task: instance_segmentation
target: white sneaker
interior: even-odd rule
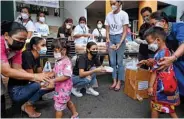
[[[77,88],[72,88],[71,92],[73,92],[71,93],[77,97],[82,97],[84,95],[78,91],[77,92]]]
[[[94,89],[90,87],[91,88],[86,89],[86,93],[91,95],[98,96],[99,94],[100,93],[94,90]]]

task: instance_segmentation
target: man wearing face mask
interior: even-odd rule
[[[41,12],[37,14],[37,22],[35,24],[36,29],[37,33],[38,33],[43,37],[47,37],[49,34],[49,28],[47,24],[45,22],[45,14],[42,12]]]
[[[67,38],[71,37],[71,36],[73,29],[72,31],[73,24],[73,20],[71,18],[67,18],[69,19],[66,19],[62,26],[58,29],[58,32],[57,37],[60,38]]]
[[[113,71],[112,75],[113,79],[113,83],[110,87],[110,89],[112,89],[116,91],[119,91],[121,87],[121,81],[123,81],[124,77],[124,75],[123,58],[126,45],[125,41],[127,33],[127,30],[129,22],[129,17],[127,13],[121,9],[122,1],[112,0],[110,2],[112,8],[112,12],[108,13],[108,14],[106,17],[105,23],[106,27],[106,41],[109,45],[109,49],[110,63],[114,70]],[[117,70],[118,72],[118,77],[117,74]],[[118,66],[118,70],[117,68]]]
[[[141,13],[143,20],[144,23],[141,26],[139,32],[139,37],[133,40],[137,43],[140,44],[138,58],[139,61],[144,60],[146,60],[150,58],[154,58],[153,57],[156,51],[155,49],[157,48],[156,45],[152,44],[153,45],[148,45],[147,41],[144,38],[144,32],[150,28],[152,26],[149,23],[149,18],[152,12],[152,9],[149,7],[145,7],[141,9]],[[141,68],[147,69],[148,67],[144,65],[142,65]]]

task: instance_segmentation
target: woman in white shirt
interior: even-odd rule
[[[27,31],[28,31],[27,40],[26,42],[29,42],[31,37],[32,37],[33,34],[35,30],[36,30],[33,22],[31,18],[30,12],[28,7],[24,7],[21,9],[21,13],[15,21],[20,23],[21,24],[26,27]]]
[[[47,24],[45,22],[45,14],[43,12],[39,12],[37,15],[37,22],[35,24],[36,29],[37,33],[39,33],[41,36],[46,37],[49,35],[49,28]]]
[[[124,78],[124,74],[123,59],[125,48],[125,41],[127,33],[127,28],[129,23],[129,19],[128,15],[125,11],[121,10],[121,1],[113,0],[111,0],[110,3],[112,8],[112,12],[108,13],[108,14],[105,21],[107,38],[106,41],[107,42],[109,43],[109,50],[110,62],[113,69],[114,69],[112,75],[113,79],[113,83],[110,87],[110,89],[114,89],[115,91],[119,91],[121,87],[121,82]],[[118,74],[117,76],[117,72],[118,70]]]
[[[84,17],[80,17],[79,20],[78,24],[79,23],[76,27],[75,26],[73,37],[75,41],[74,40],[75,45],[75,49],[77,54],[82,54],[86,52],[86,45],[89,40],[90,42],[90,37],[92,37],[92,34],[89,34],[89,30],[86,24],[86,18]]]
[[[27,45],[30,41],[30,40],[34,33],[36,31],[35,26],[31,18],[30,12],[28,7],[23,7],[21,10],[21,14],[19,15],[15,21],[21,24],[26,27],[26,28],[28,32],[26,43],[26,44],[22,50],[23,51],[26,49]]]
[[[106,30],[107,29],[103,28],[103,21],[101,20],[97,20],[97,28],[94,29],[92,33],[93,36],[94,34],[95,41],[99,43],[100,42],[104,43],[100,45],[106,45],[103,47],[102,48],[100,47],[99,46],[98,50],[103,51],[107,49],[105,48],[106,46],[107,45],[103,42],[106,42],[105,38],[106,40]],[[103,64],[104,56],[100,56],[100,60],[101,64]]]

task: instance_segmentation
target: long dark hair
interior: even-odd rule
[[[144,38],[144,34],[150,27],[151,29],[151,25],[149,23],[146,23],[142,24],[139,31],[139,35],[140,39],[146,39]]]
[[[66,19],[62,25],[63,30],[64,28],[65,33],[71,34],[72,32],[72,28],[70,29],[66,29],[66,23],[68,23],[68,19]]]
[[[88,42],[86,46],[86,51],[88,54],[87,49],[89,50],[93,45],[98,45],[94,42]]]
[[[23,32],[21,31],[27,32],[26,28],[21,24],[17,22],[7,21],[2,21],[1,24],[1,35],[4,35],[6,31],[7,33],[8,31],[8,35],[11,36],[18,33],[19,32]]]
[[[29,7],[25,7],[27,6],[23,7],[22,7],[20,12],[22,12],[23,9],[27,9],[27,10],[30,15],[30,12]],[[31,14],[29,17],[29,20],[33,21],[31,18]],[[21,21],[24,21],[22,20],[24,19],[20,18]]]
[[[45,13],[41,11],[42,12],[37,13],[37,19],[36,17],[37,22],[39,22],[39,18],[40,14],[44,14],[44,18],[45,17]]]
[[[27,46],[26,50],[33,50],[33,45],[37,45],[41,42],[39,41],[45,40],[43,38],[39,37],[32,37],[29,44],[27,44],[28,48]]]

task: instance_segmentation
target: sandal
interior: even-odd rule
[[[113,90],[116,86],[117,85],[113,86],[113,84],[108,88],[111,90]]]
[[[117,88],[115,87],[114,91],[118,91],[116,92],[120,91],[121,87],[121,83],[119,88]]]
[[[34,112],[30,112],[26,110],[26,106],[33,106],[31,104],[27,102],[28,103],[23,104],[21,107],[21,111],[26,113],[30,118],[37,118],[41,116],[41,113]],[[35,108],[33,107],[32,107],[33,109]]]
[[[78,112],[76,116],[72,116],[71,119],[79,119],[79,115]]]

